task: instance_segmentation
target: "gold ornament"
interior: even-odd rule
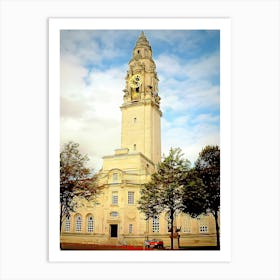
[[[142,83],[142,78],[140,74],[136,74],[132,76],[129,80],[129,84],[131,88],[139,88]]]

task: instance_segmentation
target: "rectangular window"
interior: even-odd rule
[[[160,218],[156,217],[154,219],[153,217],[152,226],[152,232],[157,233],[155,232],[159,232],[159,219]]]
[[[182,230],[182,231],[187,233],[191,233],[191,228],[186,226],[184,226]]]
[[[186,215],[185,218],[183,226],[183,230],[182,231],[187,233],[191,233],[192,229],[192,218],[188,215]]]
[[[112,195],[112,204],[117,205],[118,203],[118,192],[113,192]]]
[[[70,220],[68,217],[65,222],[65,232],[70,232]]]
[[[200,233],[207,233],[208,231],[208,226],[203,225],[202,227],[201,225],[199,229]]]
[[[114,182],[118,181],[118,173],[113,173],[113,180]]]
[[[131,234],[133,231],[133,224],[129,224],[129,233]]]
[[[130,192],[129,190],[128,195],[128,204],[134,204],[134,192]]]
[[[118,215],[118,212],[114,211],[110,213],[111,217],[115,217],[113,218],[118,217],[119,213]]]

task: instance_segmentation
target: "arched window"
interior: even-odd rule
[[[75,231],[77,232],[81,232],[82,226],[82,219],[81,215],[77,215],[75,221]]]
[[[155,232],[153,233],[159,232],[159,218],[158,217],[154,217],[152,223],[152,232]]]
[[[65,232],[70,232],[70,228],[71,222],[70,224],[70,219],[68,216],[65,221],[65,229],[64,227]]]
[[[90,214],[87,218],[87,232],[93,232],[94,230],[94,220],[92,216]]]

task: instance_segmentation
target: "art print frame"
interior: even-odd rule
[[[191,29],[216,29],[220,30],[220,44],[221,48],[220,65],[221,72],[220,91],[221,138],[221,147],[222,151],[221,166],[221,186],[225,185],[230,186],[230,180],[231,176],[230,167],[231,157],[230,150],[230,94],[231,90],[230,73],[231,65],[230,56],[231,48],[230,19],[221,19],[217,18],[209,19],[188,19],[184,18],[172,19],[153,19],[145,18],[144,21],[140,19],[49,19],[49,94],[50,102],[49,125],[50,123],[49,131],[50,155],[49,159],[50,167],[50,185],[56,185],[59,181],[59,143],[60,127],[58,122],[60,114],[59,92],[60,90],[60,40],[60,30],[66,29],[75,30],[108,30],[112,29],[121,30],[127,29],[128,24],[133,29]],[[57,211],[53,210],[59,208],[59,199],[58,188],[49,188],[49,204],[53,206],[49,208],[49,261],[92,261],[96,262],[113,261],[119,260],[128,262],[131,261],[154,261],[156,256],[156,260],[162,262],[166,261],[165,254],[168,254],[168,261],[176,262],[181,261],[195,262],[200,261],[230,261],[231,256],[230,207],[230,188],[224,189],[222,186],[221,197],[221,209],[223,209],[223,215],[221,215],[221,224],[223,224],[223,234],[221,237],[221,250],[217,251],[202,251],[198,252],[194,251],[190,252],[181,251],[171,252],[155,252],[151,255],[147,254],[149,252],[95,251],[61,251],[59,247],[59,235],[56,227],[58,223],[57,217]]]

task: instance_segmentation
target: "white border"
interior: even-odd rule
[[[230,196],[231,174],[231,101],[231,20],[228,18],[197,19],[177,18],[137,18],[131,19],[127,18],[117,19],[102,18],[98,19],[50,19],[49,21],[49,131],[49,247],[49,260],[53,262],[63,261],[72,262],[83,262],[87,261],[98,262],[110,261],[137,262],[183,262],[227,262],[231,260],[231,200]],[[130,29],[139,29],[143,30],[152,29],[170,30],[175,29],[180,29],[184,30],[191,29],[212,30],[210,29],[220,30],[220,71],[221,75],[220,80],[220,97],[221,115],[220,113],[221,125],[220,129],[221,135],[220,143],[221,149],[221,223],[222,227],[221,242],[221,251],[155,251],[151,252],[143,251],[61,251],[59,247],[59,242],[60,238],[59,233],[59,190],[59,138],[60,134],[59,127],[60,70],[60,30],[65,29],[72,30],[76,29],[99,30],[115,30],[128,29],[128,25]]]

